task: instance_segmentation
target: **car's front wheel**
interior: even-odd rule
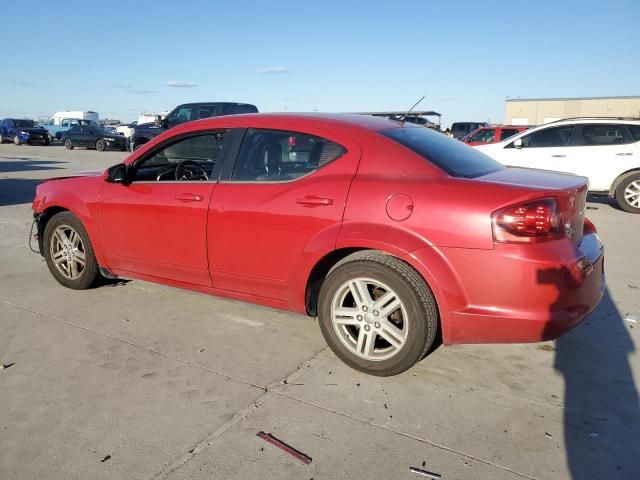
[[[45,259],[50,272],[57,281],[68,288],[79,290],[88,288],[94,284],[99,275],[99,270],[88,235],[79,219],[69,212],[61,212],[52,217],[47,223],[44,231],[43,246]]]
[[[106,149],[106,145],[104,141],[105,140],[97,140],[95,144],[95,147],[97,151],[105,151]]]
[[[74,148],[72,141],[70,139],[66,139],[64,143],[66,149],[70,150]]]
[[[21,145],[22,143],[22,142],[18,136],[19,135],[15,135],[13,139],[14,144],[17,145]]]
[[[425,356],[435,340],[438,326],[438,312],[434,297],[424,280],[411,266],[392,256],[380,252],[364,251],[350,255],[335,265],[323,283],[318,302],[318,319],[323,336],[336,355],[352,368],[372,375],[387,376],[398,374],[408,369]]]
[[[616,189],[615,196],[616,201],[621,208],[626,211],[632,213],[640,214],[640,172],[627,177],[622,181],[620,183]]]

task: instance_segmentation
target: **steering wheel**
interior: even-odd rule
[[[198,162],[193,160],[187,159],[179,162],[175,169],[175,180],[179,181],[186,180],[209,180],[208,175],[205,169]]]

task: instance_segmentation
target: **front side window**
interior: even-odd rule
[[[578,146],[597,146],[618,145],[632,143],[630,138],[626,135],[623,125],[609,124],[583,124],[580,133],[577,137],[576,144]]]
[[[259,182],[290,181],[306,175],[320,168],[326,164],[336,159],[346,152],[343,147],[329,140],[316,136],[294,132],[253,129],[248,129],[240,149],[231,179],[238,181],[254,181]]]
[[[136,180],[206,180],[210,179],[217,160],[224,146],[227,131],[221,131],[182,138],[168,145],[136,164]]]
[[[381,134],[408,148],[443,170],[451,176],[466,178],[474,178],[498,171],[504,168],[501,164],[478,150],[463,143],[426,128],[414,127],[386,129]]]
[[[167,118],[167,123],[170,127],[178,125],[187,122],[191,120],[192,110],[193,110],[191,106],[187,106],[185,107],[181,107],[176,111],[172,112]]]
[[[495,140],[495,129],[491,128],[492,129],[482,129],[472,135],[469,139],[470,142],[491,143]]]
[[[547,128],[535,132],[520,138],[522,138],[522,148],[528,148],[561,147],[567,146],[571,137],[575,127],[571,125],[565,125],[567,126],[562,126]]]

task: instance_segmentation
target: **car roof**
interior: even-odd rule
[[[412,123],[365,115],[332,113],[251,113],[246,114],[212,117],[183,124],[179,127],[189,131],[189,125],[209,128],[238,126],[243,127],[253,126],[260,127],[289,127],[293,125],[306,126],[331,130],[379,131],[394,128],[426,128]]]

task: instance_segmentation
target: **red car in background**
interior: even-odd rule
[[[532,126],[517,126],[499,125],[497,126],[488,126],[479,128],[470,133],[461,140],[471,146],[497,143],[528,129]]]
[[[533,342],[555,338],[582,320],[599,303],[604,289],[603,248],[593,225],[584,218],[587,180],[580,176],[506,167],[465,144],[411,123],[356,115],[248,114],[188,122],[163,133],[110,169],[47,180],[38,186],[33,206],[40,249],[55,280],[68,287],[80,290],[94,285],[101,276],[138,278],[317,316],[322,334],[337,356],[353,368],[375,375],[394,375],[407,369],[424,357],[439,336],[445,344],[489,342]]]

